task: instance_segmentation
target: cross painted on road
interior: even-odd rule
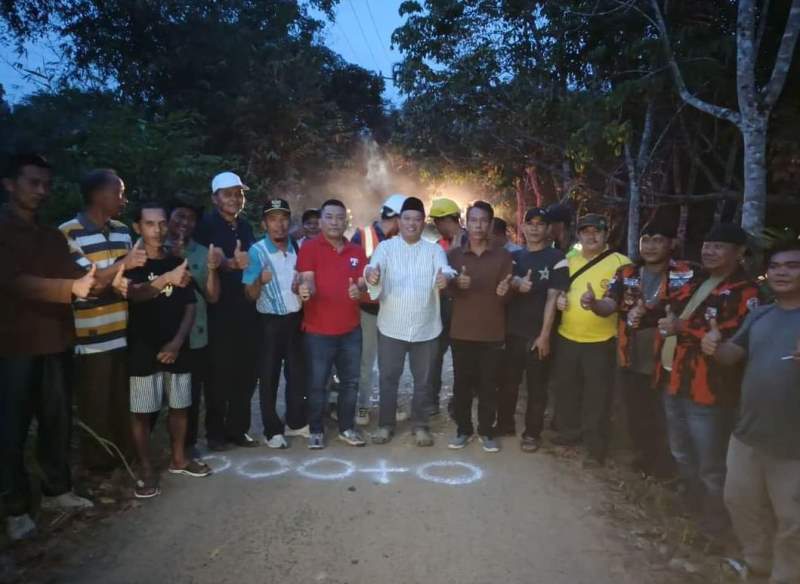
[[[402,467],[389,467],[386,460],[380,459],[377,464],[377,468],[371,468],[357,469],[360,472],[373,474],[376,481],[381,484],[389,484],[390,473],[400,473],[409,472],[410,469]]]

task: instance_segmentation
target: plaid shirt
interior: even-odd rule
[[[661,283],[656,298],[645,305],[646,311],[640,322],[638,329],[631,328],[628,323],[628,313],[643,296],[642,287],[642,274],[643,266],[639,264],[630,264],[619,268],[609,284],[605,297],[613,299],[617,305],[619,314],[618,327],[618,364],[625,369],[631,366],[631,343],[636,331],[656,327],[659,319],[665,317],[665,308],[670,295],[678,290],[693,278],[696,266],[688,261],[670,260],[668,270],[662,276]],[[655,335],[654,356],[659,354],[663,340],[660,335]]]
[[[677,343],[672,370],[665,386],[670,395],[685,394],[698,404],[735,406],[739,401],[742,367],[728,367],[718,364],[701,351],[701,340],[710,329],[709,320],[716,319],[724,341],[730,339],[740,326],[749,312],[759,305],[759,289],[757,284],[749,279],[741,268],[717,286],[682,325],[677,337]],[[702,283],[709,275],[705,273],[697,273],[691,280],[670,295],[669,301],[674,314],[679,315]]]

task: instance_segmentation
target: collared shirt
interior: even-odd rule
[[[31,223],[18,217],[7,206],[0,213],[0,355],[40,355],[61,353],[71,347],[74,340],[74,323],[70,304],[72,296],[72,281],[83,273],[74,265],[68,246],[62,234],[55,228],[37,223]],[[35,295],[25,287],[18,285],[18,278],[25,275],[38,277]]]
[[[748,278],[744,271],[740,269],[718,284],[689,317],[677,335],[677,342],[666,391],[673,395],[679,394],[688,396],[697,404],[735,406],[739,401],[742,367],[727,367],[706,356],[701,349],[701,340],[710,329],[709,321],[715,318],[724,341],[732,337],[742,324],[748,313],[759,305],[759,287]],[[673,314],[680,316],[683,310],[697,291],[709,277],[708,273],[696,271],[693,278],[678,289],[671,292],[669,301]]]
[[[249,253],[250,261],[249,266],[243,273],[242,282],[246,285],[252,284],[259,278],[265,267],[272,273],[272,280],[266,285],[262,286],[256,305],[257,311],[264,314],[285,315],[299,312],[302,306],[298,295],[291,291],[296,272],[297,256],[293,242],[288,241],[286,251],[282,250],[267,236],[250,248]]]
[[[207,292],[208,272],[207,262],[208,256],[208,248],[191,239],[182,249],[182,257],[188,260],[188,267],[192,277],[192,284],[195,288],[196,305],[195,320],[190,334],[189,343],[190,349],[198,349],[208,346],[208,324],[207,303],[205,297]],[[170,249],[169,241],[165,248]]]
[[[448,286],[448,293],[454,298],[451,324],[450,337],[456,340],[490,342],[504,342],[506,332],[506,303],[510,299],[511,291],[502,298],[496,294],[497,285],[512,272],[512,257],[506,249],[489,246],[480,256],[471,251],[468,240],[465,245],[453,248],[448,254],[449,265],[459,274],[465,266],[471,281],[470,288],[466,290],[458,289],[455,278],[451,280]]]
[[[299,252],[297,262],[297,272],[314,272],[315,292],[304,305],[303,318],[303,329],[309,333],[323,335],[341,335],[351,332],[360,326],[359,301],[349,298],[349,279],[356,281],[361,277],[367,261],[363,251],[360,247],[345,240],[342,250],[338,250],[321,235],[306,242]]]
[[[128,302],[122,299],[110,287],[97,298],[75,301],[73,305],[77,340],[75,352],[79,354],[99,353],[126,347],[126,334],[128,314]],[[132,246],[130,231],[125,224],[112,219],[102,226],[97,226],[83,213],[79,213],[75,218],[62,224],[59,228],[67,239],[75,264],[87,271],[93,263],[100,269],[108,268],[126,255]]]
[[[583,309],[580,304],[580,298],[587,290],[587,284],[591,284],[596,296],[601,297],[605,294],[610,282],[619,268],[631,262],[627,257],[619,253],[612,253],[587,270],[572,282],[567,293],[568,304],[567,309],[563,311],[560,325],[558,331],[560,335],[572,341],[580,343],[590,343],[603,342],[615,337],[617,330],[617,316],[612,314],[606,317],[598,316],[591,311]],[[590,261],[581,253],[571,256],[567,254],[570,275],[575,273]]]
[[[377,321],[378,330],[385,336],[408,342],[424,342],[438,337],[442,331],[439,292],[434,283],[439,270],[446,270],[448,263],[444,251],[436,244],[423,239],[411,245],[400,236],[379,243],[370,261],[370,266],[379,267],[382,272],[378,286],[367,285],[371,298],[381,301]]]

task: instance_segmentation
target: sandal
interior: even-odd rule
[[[152,498],[159,495],[161,492],[158,486],[157,481],[154,477],[149,477],[137,480],[135,486],[134,493],[135,497],[141,499]]]
[[[169,468],[168,472],[172,474],[182,474],[194,477],[205,477],[209,475],[213,472],[210,466],[197,460],[190,460],[188,464],[183,468]]]

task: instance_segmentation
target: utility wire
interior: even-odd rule
[[[369,0],[366,0],[365,3],[368,13],[368,14],[373,26],[373,29],[379,42],[379,46],[381,47],[382,51],[388,62],[391,62],[391,58],[387,51],[378,29],[372,10],[371,11]]]
[[[353,6],[352,0],[347,0],[355,17],[357,25],[360,31],[362,37],[365,43],[367,49],[372,59],[374,64],[376,65],[376,69],[380,72],[381,68],[378,64],[378,62],[372,50],[357,12],[354,5]]]

